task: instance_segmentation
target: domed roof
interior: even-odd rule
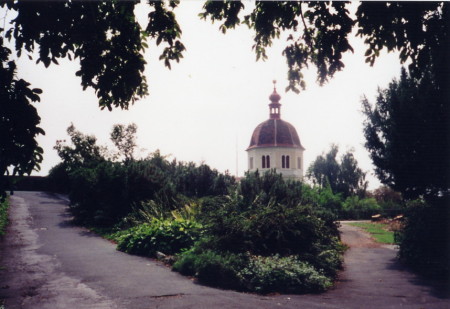
[[[287,147],[298,148],[305,149],[301,144],[299,137],[296,130],[293,125],[287,122],[280,119],[273,118],[265,121],[258,125],[255,129],[252,135],[249,147],[248,146],[247,150],[260,147]]]
[[[280,119],[280,113],[281,105],[278,101],[282,98],[276,91],[276,87],[269,98],[271,102],[269,105],[270,118],[257,126],[254,131],[251,138],[250,144],[247,150],[259,147],[288,147],[305,149],[300,142],[300,140],[296,130],[293,125]],[[274,81],[275,86],[276,81]]]

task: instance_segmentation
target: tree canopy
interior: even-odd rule
[[[349,10],[350,3],[334,2],[256,1],[249,14],[244,15],[244,3],[240,1],[205,1],[200,18],[221,22],[220,28],[223,33],[242,24],[254,30],[254,49],[257,59],[267,58],[265,50],[284,30],[290,34],[284,52],[289,70],[287,77],[290,83],[288,89],[297,91],[305,86],[301,70],[312,64],[317,67],[318,82],[322,84],[344,67],[341,55],[353,50],[349,41],[355,30],[357,35],[364,38],[367,45],[366,61],[372,64],[384,48],[390,51],[399,51],[401,62],[411,61],[410,67],[420,70],[431,54],[444,56],[447,46],[449,4],[445,2],[360,2],[355,15],[351,16]],[[57,64],[59,58],[79,59],[81,68],[76,74],[81,77],[82,88],[92,87],[98,96],[100,107],[110,109],[114,106],[124,108],[147,94],[147,84],[143,73],[145,68],[144,52],[148,46],[146,42],[148,38],[155,39],[157,44],[164,43],[165,47],[160,57],[169,68],[172,60],[179,61],[186,49],[181,41],[182,30],[177,22],[175,13],[180,1],[150,1],[146,4],[151,7],[147,26],[143,30],[135,18],[134,10],[139,1],[82,2],[78,1],[50,2],[6,1],[2,0],[0,6],[18,13],[7,30],[1,29],[9,39],[14,39],[16,52],[20,56],[25,50],[29,55],[37,48],[39,53],[35,62],[43,62],[45,66]]]
[[[16,74],[16,66],[14,62],[9,60],[10,50],[2,45],[4,39],[0,36],[0,147],[0,169],[1,175],[9,174],[18,175],[29,174],[35,169],[39,169],[39,164],[42,160],[43,149],[39,146],[35,137],[45,133],[39,126],[40,122],[40,118],[35,107],[31,103],[40,101],[39,93],[43,92],[39,89],[30,88],[30,84],[22,79],[17,79]],[[4,198],[4,193],[5,179],[0,176],[0,201]],[[8,167],[13,167],[10,171]]]
[[[449,194],[450,182],[449,183],[450,168],[448,158],[450,157],[449,136],[450,122],[449,118],[450,112],[446,91],[440,88],[429,67],[421,79],[414,78],[403,69],[399,80],[393,80],[386,89],[379,89],[376,102],[373,107],[366,98],[362,101],[363,109],[366,119],[364,126],[364,132],[366,139],[366,145],[375,166],[375,172],[381,182],[402,193],[406,198],[416,198],[420,196]]]
[[[128,162],[133,160],[134,156],[135,149],[137,145],[136,143],[136,139],[137,125],[133,123],[126,126],[122,124],[118,124],[114,125],[112,130],[110,134],[110,138],[118,150],[119,152],[119,156],[123,157],[124,161]]]
[[[348,151],[341,156],[340,162],[337,161],[337,156],[339,149],[337,145],[331,145],[329,152],[318,156],[311,164],[307,172],[307,177],[313,181],[313,183],[322,187],[330,186],[331,190],[336,194],[342,194],[344,198],[354,195],[364,196],[367,186],[367,182],[365,179],[366,173],[359,168],[356,160],[353,155],[352,151]]]

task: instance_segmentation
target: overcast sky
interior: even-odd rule
[[[33,87],[44,89],[40,102],[36,106],[42,119],[41,127],[46,131],[46,135],[37,139],[45,152],[40,172],[35,174],[46,175],[51,167],[58,163],[59,159],[53,147],[58,139],[67,139],[66,129],[72,122],[81,132],[96,135],[100,144],[113,146],[109,140],[109,134],[113,125],[117,123],[127,124],[136,123],[138,127],[138,143],[143,155],[159,149],[162,154],[184,161],[204,162],[220,171],[229,170],[231,174],[242,176],[247,168],[247,148],[254,128],[269,117],[268,98],[272,91],[272,80],[278,80],[277,87],[281,97],[281,117],[295,126],[304,147],[304,166],[308,167],[312,161],[334,143],[338,144],[342,152],[352,148],[361,168],[368,172],[369,188],[373,189],[379,186],[379,182],[373,175],[373,167],[365,147],[362,130],[361,97],[365,94],[373,103],[377,87],[386,87],[390,81],[401,73],[397,54],[382,55],[372,68],[364,62],[365,48],[361,39],[352,39],[351,43],[356,52],[344,56],[345,69],[337,74],[329,83],[320,88],[315,82],[315,67],[305,74],[307,78],[307,89],[299,94],[285,93],[287,70],[285,59],[281,54],[286,40],[277,40],[268,51],[269,60],[257,62],[251,47],[253,43],[252,33],[244,25],[224,35],[218,31],[218,25],[197,18],[203,2],[183,1],[175,12],[183,32],[182,41],[187,49],[180,63],[172,65],[172,70],[168,70],[158,58],[161,50],[151,42],[145,56],[147,62],[146,73],[150,94],[126,111],[116,109],[111,112],[99,109],[97,98],[92,90],[83,91],[75,74],[79,67],[78,62],[60,61],[60,66],[52,65],[49,69],[22,56],[18,62],[18,77],[30,81]],[[144,24],[146,23],[146,6],[142,5],[136,12]]]

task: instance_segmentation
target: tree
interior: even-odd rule
[[[250,13],[242,17],[240,15],[245,5],[239,1],[206,1],[201,17],[213,21],[223,21],[220,27],[222,33],[244,23],[255,32],[253,48],[258,58],[266,58],[265,49],[271,46],[273,40],[279,38],[281,31],[289,31],[288,44],[283,52],[289,68],[288,75],[289,84],[288,89],[296,91],[305,87],[302,70],[311,64],[317,67],[318,82],[322,84],[343,68],[342,54],[354,51],[348,40],[352,30],[356,30],[356,34],[364,39],[367,46],[366,61],[372,65],[385,47],[389,51],[398,51],[401,63],[411,62],[409,68],[419,75],[430,57],[438,59],[444,64],[448,63],[445,56],[449,45],[449,24],[450,4],[446,2],[360,2],[353,20],[349,13],[349,3],[334,1],[307,2],[299,1],[256,1],[255,6]],[[446,75],[447,66],[441,67],[441,74]]]
[[[339,163],[336,158],[339,149],[337,145],[331,145],[330,151],[328,153],[320,155],[312,162],[307,172],[307,177],[311,179],[313,182],[321,187],[325,187],[329,185],[335,194],[340,193],[342,194],[344,198],[353,195],[357,195],[364,196],[367,186],[367,182],[365,178],[366,173],[359,168],[356,160],[353,155],[352,151],[346,152],[341,158]]]
[[[87,135],[77,130],[72,123],[67,129],[67,132],[70,137],[72,145],[67,145],[65,140],[58,140],[54,148],[56,150],[64,165],[66,172],[69,173],[81,167],[93,167],[99,163],[106,161],[105,156],[107,151],[105,147],[98,146],[96,136],[91,135]]]
[[[9,57],[11,53],[9,49],[3,46],[3,39],[0,35],[0,60],[1,64],[0,69],[0,202],[5,196],[5,188],[7,184],[5,175],[20,175],[29,174],[34,170],[39,170],[39,165],[42,161],[42,157],[43,149],[39,147],[36,139],[39,135],[43,135],[44,131],[39,126],[40,120],[35,107],[30,103],[40,101],[39,94],[43,92],[39,89],[34,89],[30,88],[30,84],[22,79],[16,79],[16,65]]]
[[[450,166],[448,160],[450,156],[449,139],[450,119],[450,111],[446,92],[436,81],[431,66],[420,79],[413,77],[403,69],[399,80],[393,80],[386,89],[379,89],[375,105],[373,107],[365,97],[362,102],[363,110],[366,117],[364,125],[365,145],[369,152],[375,167],[375,173],[382,183],[403,194],[404,198],[416,198],[422,196],[437,196],[450,193],[449,188]]]
[[[114,125],[110,135],[110,138],[119,151],[119,155],[120,155],[124,158],[124,162],[129,162],[134,159],[133,155],[136,147],[136,139],[137,125],[133,123],[127,126],[120,124]]]
[[[399,192],[395,191],[389,187],[387,186],[380,186],[380,187],[370,192],[368,192],[368,198],[372,197],[376,199],[377,203],[384,209],[398,209],[403,205],[402,196]]]
[[[399,80],[393,80],[386,89],[380,89],[374,107],[365,98],[362,103],[366,119],[364,126],[366,145],[375,166],[375,172],[382,183],[401,193],[407,199],[406,222],[403,230],[396,234],[396,240],[400,246],[398,257],[415,270],[423,274],[448,280],[450,273],[450,249],[449,245],[450,199],[450,109],[448,84],[443,83],[441,72],[442,68],[437,66],[441,60],[430,58],[427,66],[419,77],[415,74],[409,74],[403,69]]]
[[[253,47],[258,60],[267,58],[265,51],[283,30],[289,32],[288,44],[283,53],[289,66],[288,78],[290,82],[288,89],[296,91],[305,86],[301,70],[312,64],[318,68],[318,82],[322,84],[343,68],[342,55],[353,50],[348,39],[355,27],[357,35],[363,37],[367,46],[366,61],[372,64],[385,47],[389,51],[399,51],[401,62],[411,61],[410,68],[416,68],[419,73],[430,55],[440,55],[443,60],[448,44],[448,17],[450,4],[443,2],[361,2],[353,19],[349,12],[349,2],[256,1],[250,13],[242,17],[244,5],[241,1],[206,1],[200,18],[223,22],[220,27],[222,33],[243,23],[255,32]],[[74,1],[38,3],[23,1],[9,1],[1,0],[1,7],[16,12],[17,16],[12,22],[11,28],[6,31],[6,37],[15,39],[18,56],[24,51],[31,53],[39,46],[38,62],[42,61],[46,67],[53,63],[57,64],[59,58],[80,58],[80,69],[76,74],[82,78],[82,88],[92,87],[96,91],[101,108],[115,106],[127,108],[129,103],[147,94],[147,84],[143,73],[145,64],[143,54],[147,46],[146,41],[148,37],[155,39],[158,45],[163,42],[167,45],[160,57],[169,68],[172,60],[179,61],[185,48],[180,39],[182,33],[174,12],[180,1],[151,1],[147,3],[152,9],[147,26],[143,32],[135,18],[134,11],[137,1],[80,2]]]

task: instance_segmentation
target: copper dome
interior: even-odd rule
[[[287,122],[280,119],[271,118],[258,125],[255,129],[252,135],[249,147],[248,146],[247,150],[254,148],[263,147],[286,147],[299,148],[304,149],[300,142],[299,137],[294,126]]]
[[[274,85],[274,89],[269,98],[271,102],[269,105],[270,118],[256,127],[251,138],[250,144],[247,150],[260,147],[285,147],[300,148],[304,150],[304,147],[301,145],[299,137],[294,126],[287,122],[280,119],[280,113],[281,105],[278,101],[282,98],[277,92],[275,87],[276,81],[273,81]]]

